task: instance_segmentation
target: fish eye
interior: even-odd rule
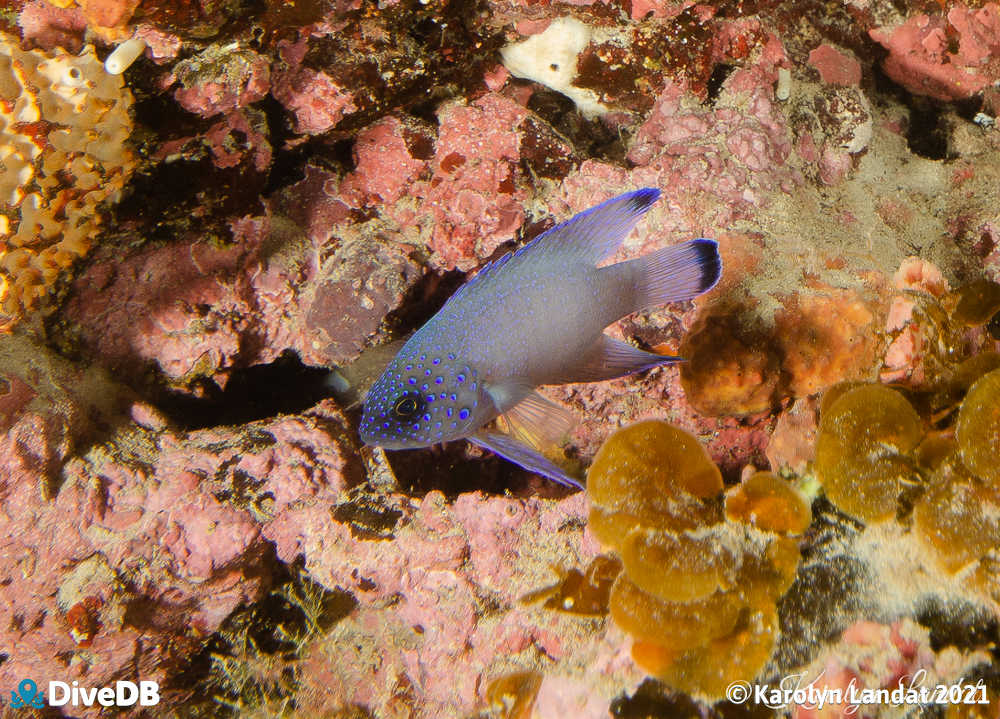
[[[415,396],[411,395],[403,395],[394,402],[392,411],[396,418],[403,419],[408,419],[420,411],[420,404]]]

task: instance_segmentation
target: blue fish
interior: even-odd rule
[[[464,438],[532,471],[567,486],[583,486],[537,450],[539,437],[563,437],[574,424],[573,415],[535,392],[536,386],[607,380],[683,359],[649,353],[604,335],[603,329],[618,319],[642,309],[693,298],[713,287],[721,274],[721,260],[715,240],[696,239],[620,263],[598,268],[598,263],[615,252],[661,193],[648,187],[613,198],[550,229],[520,249],[489,264],[463,286],[403,346],[367,394],[359,433],[366,444],[391,449],[417,448]],[[488,425],[502,415],[512,432],[502,432]]]

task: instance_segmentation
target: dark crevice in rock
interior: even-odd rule
[[[962,117],[971,121],[981,106],[981,101],[976,99],[950,103],[912,94],[897,84],[886,75],[879,65],[875,65],[874,71],[876,100],[878,95],[888,96],[905,105],[909,110],[909,118],[906,133],[907,144],[911,152],[923,158],[934,160],[949,160],[957,157],[950,145],[952,129],[948,116],[951,111]]]
[[[706,104],[713,106],[720,94],[725,81],[735,69],[735,65],[729,64],[717,64],[713,69],[711,74],[706,84]]]
[[[427,322],[464,283],[467,275],[460,271],[454,270],[441,273],[429,272],[414,284],[400,303],[398,308],[389,314],[384,321],[395,338],[404,338]]]
[[[501,495],[510,494],[562,498],[577,490],[540,478],[517,465],[490,452],[477,449],[463,439],[450,442],[420,449],[387,451],[386,456],[402,492],[414,497],[421,497],[433,490],[439,490],[450,500],[465,492],[480,491],[487,495]]]
[[[609,708],[611,716],[617,719],[637,719],[705,716],[704,708],[686,695],[672,692],[662,683],[654,679],[645,679],[632,696],[624,694],[613,700]]]
[[[535,86],[527,107],[543,120],[560,136],[571,143],[578,157],[597,159],[620,164],[624,164],[626,151],[626,136],[606,125],[597,118],[588,119],[579,113],[574,102],[563,94],[540,86]],[[514,83],[532,85],[529,81],[513,80]]]
[[[199,378],[194,389],[199,396],[163,388],[154,391],[151,401],[174,422],[187,431],[222,425],[238,425],[268,418],[280,414],[294,414],[308,409],[324,398],[333,394],[326,382],[329,372],[326,368],[305,366],[294,351],[286,350],[274,362],[233,370],[224,389],[208,378]]]
[[[274,155],[262,195],[269,197],[276,191],[293,185],[304,178],[306,165],[312,164],[341,174],[354,170],[353,139],[335,139],[324,136],[313,137],[298,143],[292,148],[287,147],[287,141],[302,137],[293,132],[291,121],[284,107],[269,94],[265,99],[256,104],[265,114]]]
[[[937,160],[948,159],[953,156],[949,151],[949,133],[947,125],[943,120],[943,114],[940,109],[923,102],[913,102],[911,106],[910,120],[906,135],[908,147],[914,154],[928,159]]]
[[[862,529],[862,524],[840,512],[823,497],[813,503],[813,522],[803,538],[802,559],[794,583],[777,603],[781,633],[769,664],[770,669],[778,675],[808,664],[823,644],[834,639],[855,620],[873,616],[875,608],[868,603],[864,589],[870,582],[868,568],[858,560],[844,553],[842,547],[851,543]]]
[[[959,600],[946,600],[940,597],[928,596],[917,610],[915,619],[922,625],[929,628],[931,648],[936,652],[948,646],[954,646],[960,649],[979,649],[992,646],[1000,645],[1000,623],[987,609]]]

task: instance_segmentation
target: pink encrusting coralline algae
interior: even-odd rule
[[[245,4],[119,0],[18,0],[0,15],[0,199],[0,299],[30,287],[33,301],[13,333],[0,334],[0,704],[6,712],[23,679],[102,688],[119,680],[159,682],[158,707],[51,706],[46,716],[485,718],[729,715],[735,708],[676,693],[666,681],[699,661],[689,650],[659,656],[608,615],[618,565],[592,538],[589,500],[465,442],[386,452],[361,442],[364,395],[405,341],[485,266],[584,210],[643,189],[660,197],[604,264],[613,266],[703,237],[716,242],[723,271],[716,286],[693,301],[647,307],[610,324],[605,333],[633,351],[686,359],[605,381],[540,386],[541,396],[561,406],[560,438],[525,436],[582,483],[602,443],[623,425],[661,420],[693,435],[727,488],[753,505],[751,523],[774,509],[749,480],[762,476],[811,504],[812,526],[787,542],[788,557],[767,557],[790,578],[773,616],[774,650],[754,686],[798,675],[827,688],[887,689],[918,673],[929,682],[983,681],[994,703],[1000,687],[988,665],[1000,604],[996,517],[979,508],[969,538],[944,521],[968,507],[994,507],[996,488],[967,468],[955,434],[967,392],[990,384],[1000,364],[1000,253],[996,200],[1000,177],[1000,5],[994,2],[856,0],[838,5],[672,0],[575,0],[569,3],[321,0]],[[104,146],[60,162],[62,129],[107,82],[128,98],[130,175],[90,215],[102,224],[66,226],[102,181],[94,167]],[[709,650],[735,657],[755,633],[692,607],[663,602],[658,631],[689,619],[720,640]],[[887,465],[897,469],[886,515],[865,524],[828,501],[829,475],[861,497],[878,488]],[[883,423],[876,406],[830,409],[858,385],[910,408],[906,431]],[[797,704],[780,710],[805,716],[898,716],[898,707]],[[693,532],[725,538],[724,494],[697,500],[711,522]],[[593,305],[563,297],[524,314],[574,319]],[[961,426],[988,450],[997,435],[987,405]],[[81,235],[90,252],[63,256],[31,239]],[[871,437],[880,438],[878,457],[830,457],[830,450]],[[104,61],[127,41],[133,62],[106,73]],[[59,106],[11,89],[58,87]],[[747,583],[724,573],[707,578],[734,593]],[[632,654],[663,670],[647,678]],[[486,304],[482,327],[499,323]],[[664,573],[683,558],[663,556]]]

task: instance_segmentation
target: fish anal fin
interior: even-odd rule
[[[584,485],[538,451],[510,436],[499,432],[487,430],[480,430],[466,439],[497,454],[527,470],[543,476],[562,485],[583,489]]]
[[[682,357],[661,355],[644,351],[623,342],[602,334],[582,363],[575,366],[559,379],[560,383],[595,382],[624,376],[666,364],[683,361]]]

